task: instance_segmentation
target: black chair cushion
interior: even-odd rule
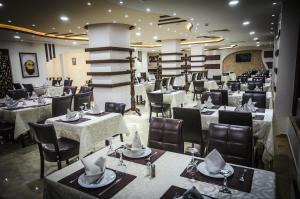
[[[123,116],[125,112],[125,108],[126,104],[122,103],[106,102],[105,105],[105,112],[108,112],[121,113]]]

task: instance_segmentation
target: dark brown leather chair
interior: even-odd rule
[[[182,134],[182,120],[163,118],[152,118],[150,123],[149,132],[148,143],[148,147],[169,151],[173,152],[182,153],[184,152],[184,148]]]
[[[247,83],[248,79],[248,76],[238,76],[237,79],[238,80],[242,83],[245,84],[243,83]]]
[[[163,78],[162,81],[162,86],[163,88],[167,88],[169,85],[169,78]]]
[[[78,93],[88,93],[93,91],[93,87],[83,86],[81,86]]]
[[[159,90],[161,90],[162,86],[162,80],[161,79],[157,79],[156,78],[155,83],[154,91]]]
[[[25,89],[17,89],[15,90],[8,90],[8,93],[7,93],[9,97],[10,97],[14,100],[19,100],[23,98],[27,98],[28,96],[28,95]]]
[[[163,103],[163,93],[159,93],[149,92],[151,93],[147,93],[147,95],[149,103],[150,109],[150,113],[149,120],[151,120],[152,116],[152,112],[156,113],[157,118],[158,116],[158,114],[161,113],[163,118],[168,110],[171,117],[171,106],[172,105]]]
[[[197,81],[193,81],[194,90],[193,101],[194,101],[196,97],[196,100],[198,100],[198,96],[199,94],[201,98],[201,94],[205,91],[204,85],[204,81],[198,80]]]
[[[260,81],[249,81],[248,84],[248,90],[253,90],[257,87],[261,90],[263,90],[263,83]]]
[[[41,170],[40,174],[40,178],[44,178],[44,161],[46,160],[49,162],[57,162],[58,166],[58,170],[62,168],[61,162],[65,160],[67,164],[69,164],[69,160],[73,157],[78,156],[79,152],[79,142],[65,138],[63,138],[57,139],[56,133],[53,125],[51,124],[43,124],[29,123],[30,128],[35,140],[37,143],[39,149],[40,155]]]
[[[265,83],[265,77],[263,76],[255,76],[257,77],[253,77],[252,81]]]
[[[174,119],[179,119],[183,121],[182,127],[183,141],[183,142],[187,142],[192,143],[193,146],[195,143],[200,145],[200,153],[201,157],[203,155],[206,141],[205,139],[207,132],[202,130],[201,118],[200,109],[182,108],[174,107],[173,110],[173,115]],[[206,135],[203,135],[203,131],[204,133]]]
[[[59,116],[64,115],[67,113],[67,109],[70,109],[71,111],[71,107],[73,96],[71,95],[67,95],[69,96],[54,97],[52,100],[52,116],[55,117]]]
[[[219,92],[204,92],[203,94],[202,92],[201,103],[203,103],[207,100],[209,96],[211,97],[212,101],[213,104],[216,105],[222,105],[222,94]]]
[[[196,80],[197,76],[197,73],[193,73],[192,76],[192,82]]]
[[[69,94],[69,93],[71,89],[72,94],[75,95],[76,94],[77,86],[64,86],[63,91],[65,93]]]
[[[213,81],[214,79],[216,81],[217,85],[222,86],[223,86],[222,77],[221,75],[213,75],[212,79],[213,77]]]
[[[214,149],[218,150],[226,162],[237,164],[245,166],[252,167],[254,159],[253,156],[254,152],[253,139],[251,128],[247,126],[242,126],[222,124],[210,123],[207,144],[207,154]]]
[[[236,91],[241,90],[241,83],[238,81],[229,81],[228,80],[227,85],[230,89],[232,91]]]
[[[59,82],[58,80],[53,79],[52,82],[52,86],[56,86]]]
[[[67,79],[68,80],[64,80],[64,86],[72,86],[73,80]]]
[[[2,120],[0,120],[0,136],[7,142],[12,141],[10,142],[14,143],[14,125],[11,124]]]
[[[169,85],[172,86],[173,86],[175,81],[175,77],[171,77],[170,80],[170,81]]]
[[[228,106],[228,90],[221,90],[215,89],[211,89],[210,92],[220,92],[222,96],[222,105],[227,106]]]
[[[252,102],[256,102],[255,107],[260,108],[264,108],[265,110],[266,106],[266,94],[262,93],[244,93],[242,99],[242,105],[243,105],[248,102],[249,99],[252,98]]]
[[[248,126],[252,128],[253,124],[252,119],[252,114],[249,112],[240,112],[224,110],[219,110],[219,123],[226,124],[244,126]]]
[[[83,103],[88,103],[87,108],[90,108],[91,100],[91,92],[87,93],[83,93],[77,94],[74,95],[74,111],[78,111],[80,110],[80,106],[83,106]]]
[[[14,90],[15,89],[22,89],[22,87],[20,83],[13,83]]]
[[[185,90],[185,86],[174,86],[172,87],[173,89],[178,91],[179,90]]]
[[[30,93],[30,96],[32,96],[32,92],[34,91],[34,88],[32,84],[23,84],[23,86],[25,90],[25,91]]]

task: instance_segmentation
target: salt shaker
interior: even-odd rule
[[[151,167],[151,176],[150,174],[151,178],[154,178],[156,175],[155,164],[152,164]]]
[[[151,170],[152,166],[150,161],[149,160],[146,164],[146,176],[151,176]]]

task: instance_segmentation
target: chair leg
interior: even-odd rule
[[[121,132],[120,137],[121,142],[123,142],[123,134]]]
[[[41,145],[39,143],[38,145],[40,156],[40,177],[41,179],[44,178],[44,158]]]
[[[158,117],[158,113],[156,113],[156,117]]]
[[[193,99],[194,102],[195,98],[196,93],[194,92]]]
[[[151,121],[152,115],[152,111],[150,109],[150,114],[149,121]]]
[[[59,159],[57,163],[59,171],[61,168],[62,170],[61,160],[60,161]]]
[[[67,166],[68,164],[69,166],[69,162],[70,163],[68,159],[66,161]]]

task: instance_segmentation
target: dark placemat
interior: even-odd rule
[[[149,156],[151,156],[151,159],[150,157],[150,162],[153,163],[162,156],[165,152],[165,151],[157,149],[151,148],[151,154],[143,158],[140,158],[136,159],[127,157],[123,155],[123,159],[128,161],[144,165],[146,165],[147,161],[146,161]],[[119,154],[118,153],[114,153],[109,155],[107,156],[109,156],[117,158],[119,158]],[[154,155],[152,156],[150,155]]]
[[[89,118],[80,118],[79,120],[73,121],[64,121],[60,119],[59,119],[55,121],[60,122],[72,124],[79,124],[84,122],[90,120]]]
[[[201,112],[202,115],[211,115],[216,111],[204,111],[206,112]]]
[[[85,113],[85,115],[93,116],[97,117],[101,117],[106,115],[111,113],[109,112],[104,112],[97,114]]]
[[[263,108],[259,108],[255,111],[258,113],[265,113],[265,109]]]
[[[83,192],[98,198],[105,199],[111,198],[126,186],[137,177],[126,173],[125,173],[111,169],[117,173],[117,177],[113,183],[117,180],[121,178],[121,181],[120,181],[111,187],[112,188],[107,189],[111,184],[108,185],[103,187],[92,189],[84,188],[79,185],[77,180],[82,173],[84,173],[84,168],[82,168],[74,173],[58,181],[58,182],[67,186]]]
[[[4,103],[0,103],[0,107],[6,107],[6,104]]]
[[[264,120],[264,115],[255,115],[253,118],[253,120]]]
[[[234,174],[232,176],[228,177],[228,187],[234,189],[241,191],[250,193],[251,191],[253,177],[254,171],[253,169],[247,169],[247,171],[244,176],[245,181],[244,182],[240,182],[239,180],[243,173],[244,168],[231,165],[232,166],[234,170]],[[199,172],[196,172],[196,174],[194,177],[196,180],[205,182],[218,185],[223,185],[223,178],[220,179],[214,178],[209,177],[204,175]],[[188,173],[186,171],[186,169],[185,169],[180,176],[188,178],[190,178]],[[197,159],[198,160],[197,165],[202,162],[203,162],[203,160]]]
[[[161,199],[175,199],[173,198],[177,195],[181,195],[180,196],[184,194],[186,191],[186,189],[182,188],[172,185],[160,198]],[[202,194],[203,198],[206,199],[213,199],[215,198]]]
[[[215,105],[210,108],[212,109],[218,109],[222,106],[219,105]]]
[[[10,111],[22,109],[29,108],[29,107],[18,106],[16,107],[9,108],[5,106],[6,107],[2,107],[2,109]]]

